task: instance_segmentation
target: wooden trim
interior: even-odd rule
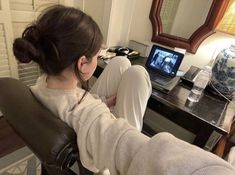
[[[226,156],[227,152],[228,153],[231,146],[230,142],[229,144],[231,138],[235,133],[235,120],[233,120],[231,127],[231,129],[228,135],[227,136],[223,136],[219,141],[215,149],[214,153],[220,157],[222,157]]]

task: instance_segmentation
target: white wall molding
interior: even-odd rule
[[[121,34],[120,38],[121,36],[121,45],[126,46],[128,45],[129,39],[130,30],[132,22],[134,12],[136,4],[136,0],[129,0],[124,2],[126,3],[125,6],[126,8],[123,15],[124,15],[124,18],[122,26]]]
[[[126,46],[128,45],[130,30],[132,22],[132,19],[135,9],[136,0],[101,0],[97,1],[89,0],[74,0],[74,6],[77,7],[82,8],[84,12],[90,15],[96,21],[100,28],[103,34],[104,38],[104,43],[108,46],[115,46],[119,45]]]
[[[110,34],[109,30],[110,26],[110,21],[112,17],[113,1],[114,0],[104,0],[104,9],[103,18],[101,30],[103,34],[104,38],[104,44],[109,45],[109,43],[108,38],[110,37],[109,33]]]
[[[59,2],[65,5],[66,6],[72,6],[70,7],[74,6],[75,1],[79,1],[77,0],[64,0],[64,3],[63,2],[63,1],[59,0],[62,2]]]
[[[85,5],[85,0],[74,0],[74,7],[78,8],[83,11],[84,11]]]
[[[135,7],[136,0],[127,0],[129,1],[123,0],[112,0],[111,6],[111,10],[109,24],[107,39],[107,44],[108,46],[112,46],[121,45],[126,46],[128,41],[129,41],[129,37],[130,29],[132,21],[132,18]]]

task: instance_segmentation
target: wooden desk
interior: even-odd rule
[[[203,148],[213,131],[216,131],[221,134],[224,135],[228,134],[229,131],[225,130],[221,125],[224,115],[223,115],[227,105],[226,101],[222,101],[212,97],[208,94],[204,94],[198,103],[188,103],[187,99],[190,89],[185,88],[182,84],[177,85],[168,95],[153,89],[152,95],[148,102],[148,107],[153,110],[184,128],[188,130],[196,135],[196,137],[193,143],[198,146]],[[147,126],[143,127],[149,132]]]
[[[230,127],[224,125],[225,117],[228,124],[228,119],[232,120],[234,113],[227,109],[227,101],[223,100],[217,98],[208,93],[204,93],[201,99],[198,103],[190,104],[187,100],[188,95],[190,91],[190,88],[185,86],[181,83],[175,87],[169,94],[165,94],[157,90],[153,89],[152,94],[148,102],[148,108],[149,108],[193,133],[197,136],[196,137],[193,143],[198,146],[203,148],[213,131],[217,131],[219,133],[226,136],[229,132]],[[94,75],[98,77],[101,73],[106,64],[100,60]],[[155,134],[154,131],[149,128],[145,122],[143,128],[144,133],[151,135]],[[144,65],[147,60],[141,57],[140,59],[132,61],[132,64]]]

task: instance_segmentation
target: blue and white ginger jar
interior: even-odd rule
[[[212,75],[211,80],[212,86],[225,96],[230,99],[232,99],[233,95],[233,94],[235,91],[235,45],[231,45],[230,47],[223,50],[219,53],[215,60],[212,70]]]

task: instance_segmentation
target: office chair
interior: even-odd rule
[[[77,145],[77,140],[76,133],[65,123],[57,117],[55,116],[40,103],[33,95],[28,87],[18,80],[11,78],[0,78],[0,110],[8,122],[18,135],[23,139],[25,143],[38,158],[41,161],[42,175],[76,175],[70,168],[76,161],[78,163],[79,171],[79,175],[89,175],[93,174],[93,173],[84,168],[81,163],[79,157],[79,153]]]

